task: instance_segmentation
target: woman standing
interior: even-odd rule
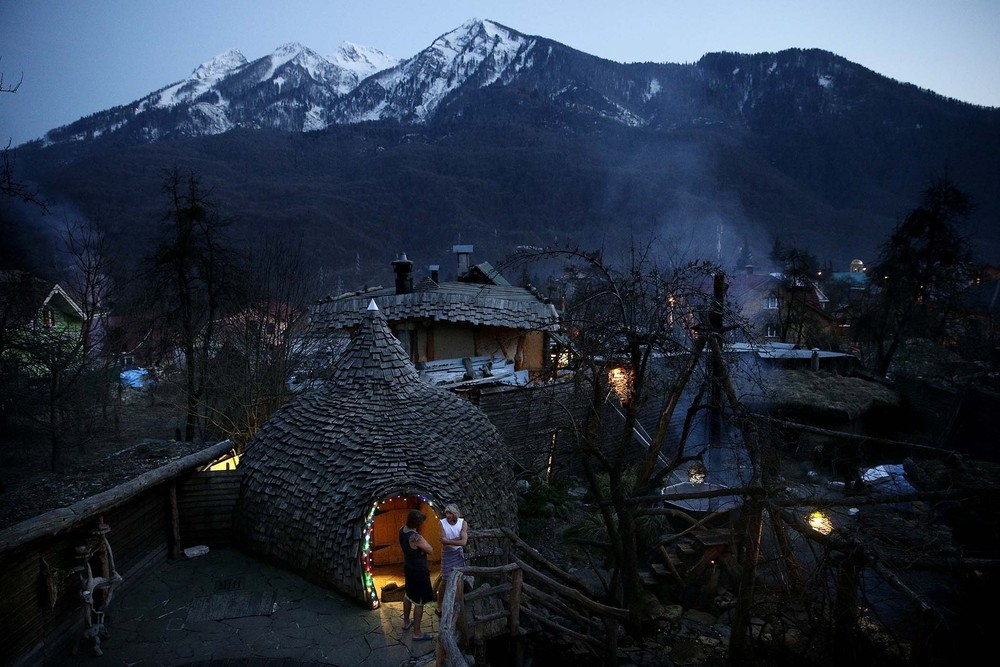
[[[439,582],[437,600],[438,604],[436,613],[440,616],[444,592],[449,578],[456,567],[462,567],[466,565],[464,549],[468,539],[468,524],[461,516],[458,506],[454,504],[447,504],[444,511],[445,518],[441,520],[441,536],[440,540],[443,546],[441,578]]]
[[[404,556],[404,577],[405,593],[403,603],[403,630],[409,630],[412,626],[414,634],[413,641],[428,641],[432,637],[421,630],[423,611],[423,605],[435,599],[431,583],[427,556],[433,553],[433,548],[418,531],[426,517],[420,510],[413,509],[408,513],[406,525],[400,528],[399,539]],[[413,620],[409,619],[413,610]]]

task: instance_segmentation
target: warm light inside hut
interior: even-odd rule
[[[377,576],[385,583],[385,567],[392,568],[393,563],[398,564],[398,576],[402,571],[402,555],[397,542],[397,531],[403,523],[407,512],[418,507],[428,517],[420,533],[434,545],[438,540],[438,518],[444,514],[431,499],[421,494],[394,494],[372,503],[366,515],[361,547],[362,582],[365,598],[373,610],[379,608],[381,604]],[[432,569],[439,566],[436,558],[431,564]],[[397,577],[401,584],[403,579]]]

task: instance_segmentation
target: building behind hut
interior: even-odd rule
[[[489,262],[471,265],[472,246],[454,246],[458,262],[458,278],[453,281],[440,281],[438,267],[432,266],[429,276],[413,285],[413,264],[403,252],[392,262],[395,279],[393,288],[377,287],[330,297],[317,303],[310,314],[309,333],[313,339],[347,339],[361,323],[368,302],[373,300],[383,314],[392,332],[400,341],[407,357],[428,381],[438,384],[452,384],[480,379],[487,381],[517,373],[520,383],[535,378],[549,367],[550,335],[559,329],[559,315],[552,303],[532,288],[512,286]]]

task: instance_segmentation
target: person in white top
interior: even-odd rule
[[[456,567],[462,567],[466,565],[464,549],[468,539],[468,522],[462,517],[457,505],[452,503],[446,505],[444,510],[445,518],[441,519],[441,532],[442,556],[441,565],[442,569],[438,589],[438,603],[436,613],[440,615],[444,592],[449,578]]]

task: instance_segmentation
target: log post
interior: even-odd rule
[[[170,519],[171,525],[171,535],[170,556],[173,560],[180,558],[181,552],[181,545],[179,512],[177,498],[177,484],[176,480],[171,480],[169,487]]]
[[[510,572],[511,582],[511,589],[508,602],[509,615],[508,620],[508,626],[514,649],[514,664],[519,667],[524,664],[524,642],[520,632],[519,619],[523,581],[523,571],[520,567]]]
[[[852,639],[857,627],[858,619],[858,593],[860,577],[860,567],[863,557],[859,546],[853,553],[846,553],[840,562],[836,577],[836,596],[834,602],[833,619],[835,643],[842,650],[842,655],[851,656],[856,651],[856,647]]]
[[[512,587],[509,598],[509,618],[508,622],[511,636],[517,636],[519,632],[519,616],[523,579],[523,569],[517,568],[511,572],[511,585]]]

